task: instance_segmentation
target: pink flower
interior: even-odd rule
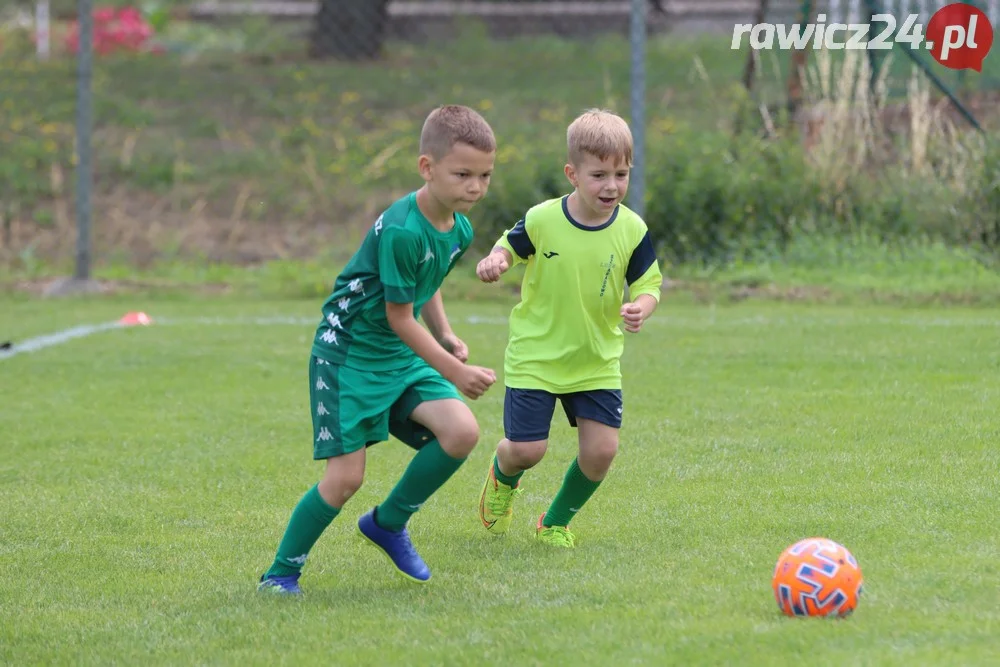
[[[133,7],[125,7],[118,9],[111,7],[99,7],[93,13],[94,22],[93,41],[95,52],[101,56],[117,51],[140,52],[148,52],[152,50],[148,43],[154,32],[151,25],[147,22],[140,11]],[[68,50],[73,53],[79,53],[79,24],[73,23],[67,35],[65,43]]]
[[[102,8],[98,8],[93,11],[93,18],[96,24],[111,22],[114,19],[115,11],[114,7],[104,7]]]

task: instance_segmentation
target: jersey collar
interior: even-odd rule
[[[618,214],[620,208],[620,204],[616,206],[608,220],[599,226],[590,226],[584,225],[575,220],[568,210],[568,195],[564,195],[561,202],[563,212],[568,221],[573,225],[578,228],[585,231],[598,231],[606,228],[614,222]]]

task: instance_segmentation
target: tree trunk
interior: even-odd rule
[[[315,17],[313,30],[310,41],[310,57],[322,59],[331,58],[351,60],[372,60],[380,57],[388,23],[388,0],[319,0],[319,8]]]

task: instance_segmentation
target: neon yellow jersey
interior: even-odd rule
[[[515,263],[527,263],[519,304],[512,310],[509,321],[509,340],[505,357],[505,383],[510,388],[541,389],[557,394],[588,390],[621,388],[620,358],[624,347],[621,312],[626,284],[632,300],[645,293],[659,300],[662,276],[645,221],[627,207],[619,205],[606,223],[597,227],[583,226],[572,218],[567,207],[567,196],[537,204],[512,229],[505,231],[496,245],[510,251]]]

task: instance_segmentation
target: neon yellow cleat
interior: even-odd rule
[[[520,486],[511,487],[497,480],[494,473],[495,457],[491,460],[487,477],[482,491],[479,508],[479,516],[486,530],[497,535],[505,534],[513,520],[512,504],[515,498],[522,493]]]
[[[543,525],[545,512],[539,518],[536,530],[536,539],[542,543],[553,547],[570,548],[575,547],[575,538],[572,532],[565,526],[547,526]]]

